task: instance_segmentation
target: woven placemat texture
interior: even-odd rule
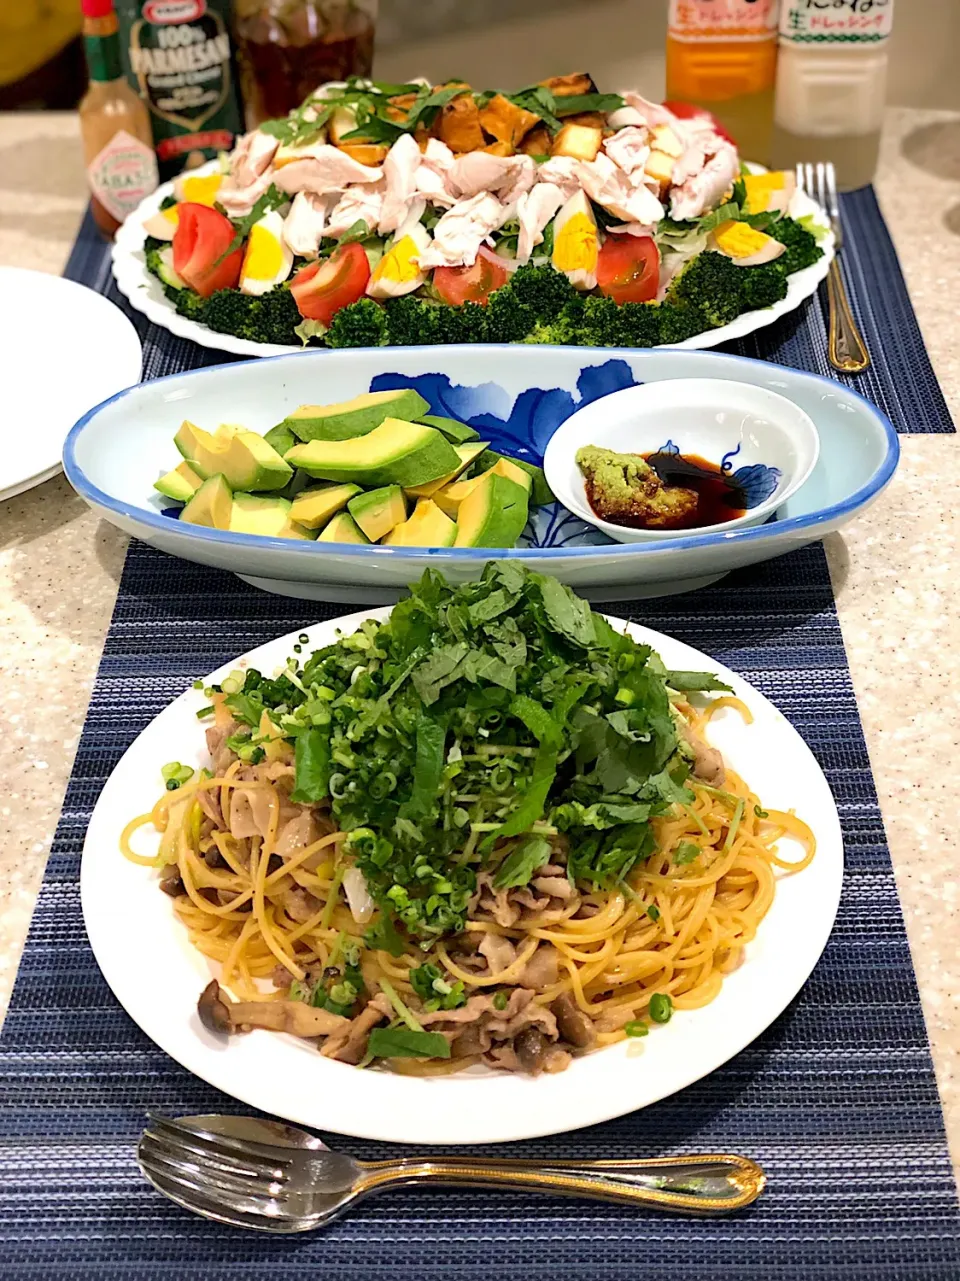
[[[233,578],[133,543],[0,1049],[0,1278],[236,1280],[318,1276],[337,1281],[488,1281],[490,1277],[546,1281],[624,1281],[639,1277],[689,1281],[952,1281],[960,1277],[960,1218],[917,990],[822,548],[816,545],[688,596],[607,606],[607,610],[671,633],[739,671],[770,697],[805,737],[821,763],[837,798],[845,839],[846,879],[837,925],[820,964],[792,1007],[755,1043],[716,1073],[656,1106],[594,1128],[512,1146],[512,1153],[575,1157],[623,1157],[671,1151],[732,1150],[752,1155],[769,1171],[770,1187],[757,1205],[737,1218],[711,1222],[652,1217],[592,1203],[465,1190],[395,1192],[373,1200],[321,1234],[284,1240],[223,1228],[180,1212],[141,1181],[132,1155],[147,1105],[178,1113],[244,1109],[179,1068],[138,1031],[102,982],[85,937],[77,894],[80,853],[90,812],[110,771],[133,738],[198,675],[269,639],[345,609],[260,594]],[[385,1145],[332,1138],[356,1156],[382,1156]],[[276,1082],[278,1094],[312,1088],[306,1079]],[[163,965],[163,958],[143,955],[131,965]]]

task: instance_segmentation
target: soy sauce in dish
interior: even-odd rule
[[[694,454],[687,455],[658,452],[642,456],[667,488],[678,487],[694,491],[698,497],[696,508],[676,522],[660,527],[676,529],[692,529],[722,524],[745,515],[747,510],[747,496],[742,486],[729,474],[724,472],[719,465]]]

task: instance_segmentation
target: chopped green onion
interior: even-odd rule
[[[215,711],[214,705],[210,704],[200,709],[195,713],[198,720],[204,719]]]
[[[379,980],[381,989],[388,998],[399,1017],[412,1031],[423,1032],[423,1027],[404,1003],[388,980],[382,978]]]
[[[728,829],[727,836],[724,843],[723,852],[727,852],[731,848],[742,818],[744,807],[744,803],[743,798],[739,799],[735,808],[734,814]]]
[[[650,1017],[654,1022],[664,1024],[670,1021],[673,1011],[673,1004],[669,995],[661,993],[655,993],[651,998],[649,1004],[649,1011]]]
[[[759,805],[754,805],[754,813],[758,819],[765,819],[769,817],[769,813],[761,808]]]
[[[650,904],[646,910],[648,916],[655,922],[660,920],[661,914],[658,908],[655,904]]]
[[[649,1029],[645,1022],[641,1020],[634,1020],[627,1023],[624,1027],[624,1031],[627,1037],[633,1038],[647,1036],[649,1033]]]
[[[319,924],[320,929],[328,929],[336,906],[345,868],[340,867],[335,872]]]
[[[494,1009],[501,1011],[506,1009],[508,1002],[508,998],[504,992],[499,992],[494,995],[492,1002]]]

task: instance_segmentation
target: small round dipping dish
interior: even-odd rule
[[[720,533],[765,522],[810,477],[819,456],[819,437],[812,419],[792,401],[763,387],[720,379],[669,379],[623,389],[584,406],[559,426],[546,448],[543,462],[547,480],[562,505],[619,542],[657,542],[701,532]],[[635,528],[599,518],[588,500],[584,476],[575,458],[579,450],[589,445],[627,454],[648,455],[662,453],[698,458],[715,465],[744,493],[744,514],[722,523],[671,529]]]

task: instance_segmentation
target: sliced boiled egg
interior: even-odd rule
[[[555,268],[565,273],[576,289],[589,290],[597,286],[596,273],[600,244],[596,220],[586,193],[579,191],[561,207],[555,218],[552,263]]]
[[[759,231],[742,222],[728,221],[719,225],[712,234],[710,240],[711,247],[731,259],[736,265],[745,267],[761,265],[775,260],[785,252],[785,246],[774,238]]]
[[[743,175],[742,180],[746,190],[746,211],[753,214],[769,211],[774,212],[786,212],[796,190],[796,177],[792,172],[774,171],[769,173]]]
[[[179,215],[177,205],[173,205],[159,211],[146,220],[143,225],[147,234],[153,238],[168,241],[172,240],[178,224]]]
[[[213,207],[221,185],[224,180],[224,175],[220,173],[205,175],[192,175],[186,172],[174,180],[174,195],[178,202],[188,202]]]
[[[262,295],[289,277],[294,255],[283,239],[283,216],[276,210],[271,210],[254,224],[250,231],[241,269],[239,284],[241,292],[251,295]]]
[[[412,292],[426,281],[426,273],[420,270],[419,257],[431,244],[430,235],[418,219],[409,219],[398,228],[389,248],[380,259],[373,270],[366,292],[375,299],[395,298]]]

